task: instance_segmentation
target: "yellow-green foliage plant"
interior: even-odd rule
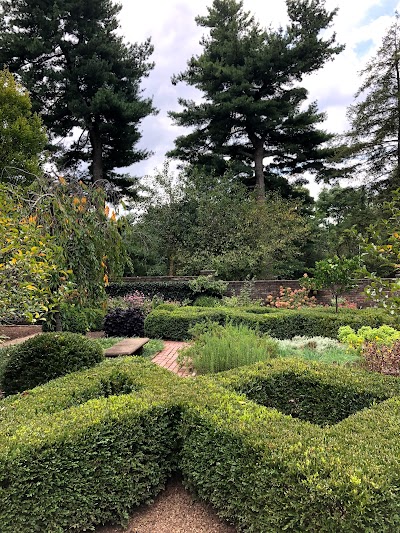
[[[400,381],[394,378],[352,369],[295,360],[273,360],[220,374],[216,377],[180,378],[140,358],[123,358],[104,362],[94,368],[57,379],[23,394],[0,400],[0,528],[2,533],[18,533],[84,531],[109,521],[126,523],[129,512],[141,503],[151,501],[175,469],[180,468],[185,483],[243,532],[355,532],[364,531],[388,533],[400,531],[398,458],[400,453]]]
[[[349,326],[344,326],[339,328],[338,339],[352,348],[360,352],[364,343],[368,342],[372,342],[378,345],[382,345],[391,346],[396,341],[400,339],[400,331],[399,331],[388,325],[383,325],[378,328],[372,328],[369,326],[364,326],[356,331]]]

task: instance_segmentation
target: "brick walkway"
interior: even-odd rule
[[[190,375],[186,369],[180,369],[177,362],[178,350],[188,345],[188,343],[175,341],[164,341],[164,349],[155,356],[152,360],[154,363],[173,372],[182,377],[186,377]]]

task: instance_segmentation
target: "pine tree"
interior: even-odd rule
[[[110,0],[65,0],[61,2],[54,0],[1,0],[0,66],[7,65],[11,71],[17,73],[30,92],[35,111],[39,111],[53,139],[70,138],[63,157],[63,163],[69,168],[88,161],[90,178],[93,182],[107,178],[124,189],[132,184],[132,180],[117,174],[113,169],[128,166],[147,157],[148,152],[134,148],[141,136],[138,126],[144,117],[155,112],[151,100],[142,97],[140,83],[154,65],[148,61],[153,49],[149,40],[142,44],[126,44],[117,33],[119,26],[117,16],[121,8]],[[70,139],[75,131],[80,131],[79,138]]]
[[[396,189],[400,187],[400,36],[399,15],[397,12],[395,20],[384,37],[380,48],[361,73],[366,78],[354,98],[364,98],[350,107],[348,112],[351,128],[347,135],[349,148],[342,153],[347,157],[357,157],[356,161],[352,168],[353,174],[362,175],[372,184],[372,189]]]
[[[324,114],[318,112],[316,103],[302,107],[307,98],[307,90],[297,85],[305,75],[318,69],[330,58],[341,51],[342,47],[335,44],[335,35],[325,39],[319,36],[329,26],[337,10],[328,13],[320,0],[287,0],[290,23],[286,29],[263,30],[251,14],[243,10],[243,2],[238,0],[214,0],[205,17],[196,17],[197,24],[209,29],[209,36],[202,39],[203,53],[189,60],[187,70],[173,78],[174,83],[182,81],[199,89],[204,95],[201,103],[183,99],[178,100],[184,109],[170,114],[178,125],[195,128],[192,132],[177,139],[175,148],[168,155],[197,165],[220,166],[223,158],[241,162],[243,169],[253,164],[258,198],[262,201],[265,196],[265,182],[273,183],[282,176],[302,175],[306,171],[323,172],[324,161],[330,152],[324,145],[332,136],[316,127],[324,118]],[[264,158],[269,158],[269,162],[265,167]]]

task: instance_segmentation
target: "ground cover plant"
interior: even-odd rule
[[[27,395],[12,396],[1,401],[0,420],[0,522],[4,533],[43,531],[43,523],[49,531],[85,530],[105,521],[124,521],[133,507],[154,497],[177,466],[182,472],[186,485],[215,507],[220,515],[233,522],[243,531],[341,532],[374,531],[391,532],[399,529],[397,460],[399,451],[400,413],[400,383],[398,379],[353,369],[294,360],[275,359],[208,377],[184,380],[138,357],[107,361],[93,368],[63,377],[34,389]]]
[[[297,336],[290,340],[277,340],[279,355],[281,357],[299,357],[306,360],[340,364],[357,363],[361,360],[358,355],[339,342],[333,339],[325,337],[313,337]]]

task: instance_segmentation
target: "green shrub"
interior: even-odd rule
[[[277,342],[265,335],[259,335],[247,326],[242,324],[235,326],[228,323],[224,327],[211,322],[206,330],[196,334],[196,327],[190,331],[194,336],[194,343],[180,352],[179,361],[187,366],[194,368],[198,374],[216,373],[260,361],[264,361],[276,356],[278,351]]]
[[[15,347],[10,355],[3,373],[2,388],[7,395],[14,394],[37,386],[55,378],[77,370],[90,367],[100,362],[104,358],[102,348],[96,343],[80,335],[72,333],[46,333],[32,338]]]
[[[155,296],[162,296],[164,300],[181,301],[188,299],[193,300],[196,294],[191,290],[187,281],[168,282],[148,281],[133,282],[121,283],[111,282],[106,288],[107,294],[111,297],[124,296],[139,291],[149,298],[153,298]]]
[[[69,304],[65,303],[60,306],[60,315],[62,330],[67,332],[84,334],[89,331],[99,331],[103,329],[103,323],[105,315],[105,310],[101,308],[88,308],[75,304]],[[55,331],[55,322],[54,315],[50,321],[50,319],[45,322],[43,326],[44,331],[47,332]]]
[[[193,306],[204,307],[216,307],[220,305],[221,304],[221,300],[215,297],[211,296],[198,296],[193,303]]]
[[[372,328],[369,326],[363,326],[356,332],[350,326],[346,326],[339,328],[338,337],[340,341],[359,351],[360,351],[363,344],[368,341],[380,345],[384,345],[391,346],[395,341],[400,340],[400,332],[392,327],[387,325],[383,325],[377,328]]]
[[[339,309],[338,313],[324,309],[282,310],[269,310],[261,313],[257,310],[262,308],[242,308],[238,309],[221,307],[212,308],[181,307],[171,310],[155,310],[146,317],[145,324],[145,334],[149,337],[157,337],[174,340],[184,340],[190,338],[189,329],[197,323],[209,320],[222,324],[230,321],[234,324],[243,324],[279,339],[287,339],[306,334],[311,337],[319,336],[336,338],[340,327],[349,324],[357,328],[368,325],[374,327],[382,325],[387,319],[381,311],[372,309],[353,311]]]
[[[106,312],[104,308],[85,308],[85,311],[88,323],[89,331],[99,331],[103,330],[104,320]]]
[[[216,280],[213,276],[209,275],[210,276],[199,276],[195,279],[188,282],[188,285],[195,295],[200,294],[211,296],[221,296],[226,293],[229,283],[225,281],[220,280]]]
[[[253,401],[266,407],[273,407],[290,416],[311,422],[322,426],[335,424],[354,413],[369,406],[375,402],[380,402],[389,398],[395,393],[400,393],[400,383],[390,382],[392,388],[388,388],[386,381],[372,378],[363,371],[342,367],[302,361],[296,359],[286,360],[277,359],[267,364],[255,365],[223,375],[217,381],[237,392],[244,394]]]
[[[400,382],[396,379],[319,364],[274,360],[218,375],[213,381],[263,402],[271,390],[275,395],[276,407],[299,416],[299,409],[324,425],[328,422],[335,425],[324,428],[283,414],[275,409],[267,408],[240,397],[217,395],[209,389],[203,404],[190,406],[184,411],[182,426],[182,449],[179,463],[187,486],[215,507],[220,515],[237,524],[238,530],[260,532],[343,532],[376,531],[387,533],[400,530],[398,491],[399,487],[398,468],[400,420]],[[289,374],[296,377],[296,381],[281,378]],[[209,378],[197,378],[199,386],[202,379],[212,386]],[[354,414],[336,424],[337,419]],[[308,401],[304,396],[310,394]]]

